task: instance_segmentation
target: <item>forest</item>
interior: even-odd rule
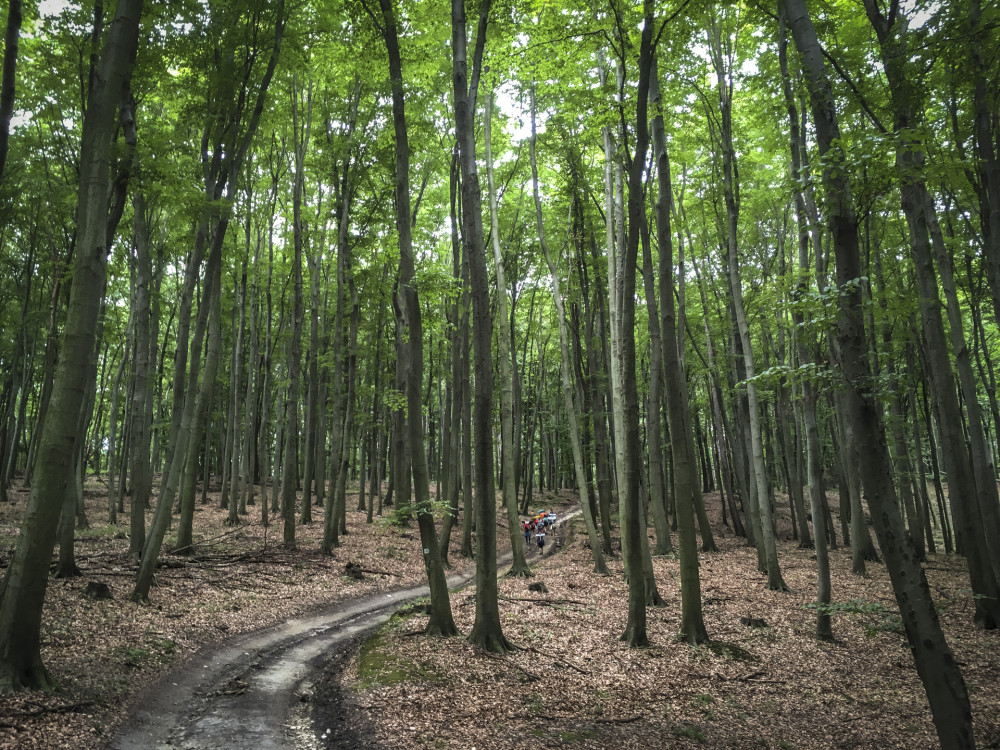
[[[523,647],[511,634],[511,582],[536,577],[539,561],[522,539],[522,521],[548,505],[580,509],[564,539],[586,562],[579,586],[618,590],[612,639],[630,654],[664,646],[657,608],[676,604],[672,641],[698,650],[723,641],[707,612],[706,571],[742,562],[762,596],[804,597],[811,639],[837,644],[839,618],[864,606],[845,594],[842,578],[882,579],[940,747],[997,746],[1000,730],[983,722],[951,624],[957,617],[994,648],[1000,616],[1000,400],[1000,8],[977,0],[740,0],[397,0],[7,0],[0,100],[0,558],[0,696],[57,689],[63,676],[48,666],[56,582],[90,576],[82,545],[96,526],[118,541],[114,584],[134,609],[163,607],[170,566],[203,563],[208,537],[261,532],[267,554],[306,554],[295,564],[320,568],[359,535],[401,533],[429,590],[422,638],[463,635],[481,659],[503,658]],[[449,590],[448,574],[466,565],[473,576],[468,613]],[[927,575],[948,569],[948,594]]]

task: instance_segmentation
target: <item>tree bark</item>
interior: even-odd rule
[[[88,365],[93,354],[107,263],[107,190],[121,89],[135,57],[142,0],[119,0],[90,90],[81,139],[80,177],[76,217],[78,244],[60,360],[54,378],[52,399],[39,443],[36,478],[30,494],[18,543],[0,588],[0,691],[52,687],[53,682],[40,656],[41,616],[61,499],[71,475],[72,458],[78,438],[78,419]]]
[[[492,423],[493,373],[491,350],[493,329],[490,306],[482,222],[481,193],[475,152],[476,142],[474,126],[475,100],[492,0],[482,0],[479,11],[471,77],[468,70],[465,5],[463,0],[452,0],[452,31],[454,111],[462,179],[462,237],[470,262],[470,294],[473,307],[473,331],[475,388],[473,417],[476,526],[476,617],[468,640],[490,651],[501,653],[511,650],[500,623],[497,586],[495,489],[493,465]]]
[[[407,364],[406,390],[407,408],[407,425],[414,488],[416,493],[416,512],[425,567],[430,588],[431,610],[426,632],[433,635],[451,636],[457,633],[452,616],[448,590],[441,558],[437,553],[438,543],[430,500],[426,457],[423,439],[421,395],[423,356],[422,324],[420,307],[414,280],[414,263],[410,219],[409,147],[405,115],[403,82],[395,16],[391,0],[380,0],[383,23],[382,31],[388,54],[392,93],[396,161],[395,166],[396,224],[400,254],[399,268],[400,290],[404,320],[409,333],[406,351],[400,350],[398,354]]]
[[[831,581],[822,478],[822,460],[816,411],[817,399],[813,380],[807,376],[802,381],[803,400],[802,407],[806,449],[807,478],[817,563],[817,601],[816,638],[823,641],[830,641],[834,639],[829,608],[831,601]],[[785,5],[779,2],[779,62],[782,75],[782,86],[788,115],[791,165],[798,230],[798,273],[793,293],[793,300],[802,300],[808,292],[810,226],[803,194],[798,186],[803,178],[802,160],[805,145],[801,142],[798,112],[792,90],[787,61],[787,18]],[[793,324],[798,332],[797,341],[799,365],[819,364],[810,352],[809,339],[805,330],[805,316],[797,305],[793,310]],[[820,231],[817,226],[811,231]]]
[[[657,191],[655,209],[659,258],[659,273],[661,309],[658,324],[663,334],[662,360],[674,465],[674,494],[680,554],[682,607],[680,638],[690,644],[705,643],[709,638],[703,619],[695,519],[695,495],[700,491],[695,463],[690,401],[679,352],[677,317],[674,301],[673,249],[670,216],[672,200],[669,159],[667,152],[656,62],[653,58],[649,97],[655,111],[652,128],[654,157],[657,173]],[[653,400],[651,388],[650,401],[658,406]]]
[[[801,54],[809,87],[819,150],[824,159],[823,181],[827,195],[827,214],[836,256],[838,285],[841,289],[838,328],[841,361],[846,379],[848,416],[856,426],[863,479],[872,516],[918,672],[925,687],[942,748],[974,748],[971,711],[964,680],[940,628],[930,591],[911,540],[905,532],[890,471],[889,458],[877,395],[873,391],[863,326],[861,293],[857,281],[860,275],[858,228],[832,92],[820,48],[804,0],[784,0],[795,42]]]
[[[622,421],[624,432],[616,437],[624,443],[625,473],[624,493],[620,498],[624,555],[628,584],[628,617],[622,638],[631,648],[648,645],[646,625],[646,596],[641,545],[649,546],[643,531],[640,489],[642,466],[637,379],[636,375],[635,310],[636,273],[642,216],[644,209],[642,190],[643,176],[649,139],[647,114],[650,71],[653,53],[653,0],[643,0],[644,22],[640,45],[636,99],[635,145],[631,162],[628,166],[628,235],[623,254],[619,289],[621,334],[622,399],[617,406],[623,410]]]

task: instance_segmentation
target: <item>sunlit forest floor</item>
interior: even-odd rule
[[[364,732],[383,748],[619,747],[918,748],[937,746],[924,694],[902,637],[887,575],[880,565],[871,562],[867,579],[851,575],[849,550],[832,552],[834,600],[844,605],[834,620],[836,645],[813,640],[815,568],[811,550],[798,550],[784,517],[780,526],[782,568],[792,593],[769,592],[756,570],[756,553],[717,522],[715,530],[721,552],[700,555],[705,620],[713,645],[694,647],[676,641],[680,612],[678,565],[673,559],[655,559],[659,590],[668,606],[649,610],[650,648],[632,651],[619,641],[626,613],[620,558],[611,559],[612,577],[595,576],[580,520],[573,520],[558,554],[533,559],[534,578],[500,580],[501,614],[505,635],[519,649],[501,658],[483,654],[461,637],[444,640],[420,636],[423,615],[395,618],[343,671],[343,692]],[[226,528],[216,492],[195,513],[197,547],[190,557],[166,556],[148,607],[129,602],[134,566],[127,558],[127,518],[108,526],[105,487],[89,480],[85,497],[91,528],[78,530],[76,552],[83,577],[50,581],[43,621],[43,659],[61,684],[58,692],[0,697],[0,748],[99,748],[105,745],[138,690],[200,650],[232,635],[279,622],[324,604],[424,581],[417,529],[396,527],[383,520],[367,526],[364,513],[348,510],[349,533],[332,558],[319,554],[322,508],[311,525],[297,527],[298,551],[282,549],[280,521],[263,528],[255,505],[240,527]],[[969,686],[979,747],[1000,747],[1000,634],[976,631],[963,560],[938,554],[928,561],[927,572],[943,623]],[[6,568],[15,542],[27,494],[15,490],[12,504],[0,505],[0,573]],[[470,631],[475,612],[471,587],[452,596],[454,616],[463,634]],[[83,595],[88,581],[108,583],[114,599],[96,602]],[[539,496],[531,509],[567,510],[571,496]],[[456,570],[472,565],[459,556],[457,528],[449,552]],[[358,562],[366,572],[359,582],[344,574],[347,562]],[[317,736],[330,711],[317,694]],[[740,618],[762,619],[767,627],[746,627]],[[534,582],[544,582],[548,592],[528,591]],[[718,496],[706,497],[711,511],[718,512]]]
[[[782,570],[793,593],[770,592],[757,569],[756,552],[717,524],[715,530],[720,552],[700,555],[704,616],[712,644],[693,647],[677,641],[681,608],[678,561],[664,558],[654,559],[658,588],[667,606],[648,609],[649,649],[630,649],[618,639],[625,626],[627,610],[621,558],[610,561],[612,577],[595,576],[582,521],[575,519],[562,553],[536,562],[534,579],[504,579],[500,585],[502,628],[518,649],[502,657],[487,655],[460,638],[446,641],[419,636],[426,615],[392,620],[344,670],[343,695],[351,696],[385,748],[721,748],[931,748],[938,746],[926,699],[905,640],[887,574],[880,564],[868,563],[868,578],[852,575],[850,550],[842,547],[831,554],[834,602],[844,605],[833,621],[837,644],[814,640],[815,554],[791,541],[786,505],[780,528]],[[947,636],[963,671],[971,697],[978,747],[1000,747],[1000,633],[978,631],[972,623],[973,605],[962,559],[937,554],[928,561],[927,574]],[[462,633],[471,631],[475,609],[471,590],[452,598],[455,617]],[[530,592],[529,584],[541,581],[548,592]],[[709,495],[706,503],[718,513],[719,497]]]

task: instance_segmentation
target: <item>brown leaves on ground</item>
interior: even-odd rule
[[[107,497],[103,485],[89,478],[85,498],[91,529],[78,529],[75,552],[83,578],[49,580],[42,625],[42,658],[60,687],[53,695],[35,691],[0,697],[0,748],[40,750],[59,747],[77,750],[103,747],[122,718],[128,698],[197,651],[235,634],[269,626],[323,605],[384,590],[422,584],[426,580],[415,521],[403,528],[378,518],[368,526],[365,513],[355,511],[357,492],[347,495],[348,531],[331,558],[320,553],[323,508],[313,508],[313,524],[296,526],[297,551],[282,548],[282,521],[272,513],[270,527],[260,525],[260,505],[252,506],[239,527],[225,527],[226,511],[219,509],[219,492],[209,493],[209,503],[195,506],[195,548],[191,556],[168,555],[169,532],[148,606],[129,602],[136,566],[128,557],[128,515],[119,516],[120,526],[107,525]],[[28,493],[13,491],[13,503],[0,504],[0,576],[6,570],[15,546]],[[473,564],[459,555],[461,526],[452,534],[450,560],[457,571]],[[108,584],[113,600],[86,599],[84,592],[89,581]],[[352,562],[361,564],[362,580],[350,576],[344,566]]]
[[[654,559],[658,588],[668,606],[648,609],[649,649],[630,649],[619,639],[626,621],[626,590],[620,558],[609,561],[612,577],[595,576],[582,525],[578,520],[561,553],[535,564],[535,581],[544,581],[548,593],[529,592],[529,580],[503,579],[500,584],[503,632],[520,650],[502,657],[481,652],[460,637],[445,640],[416,635],[426,618],[418,615],[392,622],[369,647],[392,656],[373,670],[363,654],[344,671],[345,688],[353,688],[384,748],[510,748],[519,747],[604,748],[930,748],[938,745],[926,699],[903,634],[888,577],[882,565],[869,564],[869,578],[852,576],[849,548],[831,552],[834,599],[846,610],[834,616],[835,644],[814,639],[816,575],[813,553],[785,540],[780,549],[783,574],[793,593],[770,592],[757,569],[756,552],[740,539],[716,534],[721,552],[700,555],[705,622],[713,644],[694,647],[677,641],[681,610],[678,562]],[[973,605],[962,558],[936,555],[927,564],[927,574],[950,643],[963,670],[971,696],[978,745],[997,748],[1000,738],[1000,662],[997,633],[977,631],[972,622]],[[463,634],[472,630],[475,604],[470,590],[452,597],[456,621]]]
[[[893,626],[898,616],[887,575],[881,565],[869,564],[869,579],[851,575],[849,550],[832,552],[834,600],[850,604],[834,618],[836,645],[814,640],[815,560],[786,539],[780,549],[783,573],[794,594],[767,591],[752,549],[716,527],[721,552],[700,555],[705,620],[713,645],[694,647],[678,642],[680,600],[678,563],[667,559],[654,559],[659,589],[668,606],[648,609],[650,648],[632,651],[619,640],[627,616],[620,558],[608,560],[613,576],[595,576],[582,527],[576,520],[558,554],[532,559],[534,579],[500,579],[501,617],[505,634],[520,650],[500,657],[477,650],[464,639],[422,637],[423,614],[394,619],[361,653],[378,653],[375,665],[354,659],[344,670],[345,687],[367,716],[362,725],[383,748],[652,748],[671,747],[849,748],[934,747],[937,743],[923,691],[904,640]],[[319,554],[322,509],[311,526],[297,526],[298,551],[282,549],[280,518],[267,529],[259,525],[258,505],[237,529],[226,528],[217,493],[195,510],[197,547],[192,557],[165,555],[148,607],[128,602],[135,566],[127,558],[126,528],[101,525],[107,501],[97,485],[88,485],[87,507],[92,529],[79,531],[76,550],[84,578],[50,581],[43,619],[43,659],[62,687],[53,695],[32,692],[0,697],[0,748],[96,748],[104,746],[134,693],[198,651],[237,633],[277,623],[321,605],[424,581],[417,529],[365,523],[365,514],[348,510],[349,533],[331,558]],[[1000,744],[1000,661],[996,633],[976,631],[963,559],[938,555],[929,560],[927,573],[947,635],[969,686],[980,747]],[[9,562],[26,498],[15,492],[16,503],[0,506],[0,569]],[[470,632],[475,612],[472,588],[452,595],[454,617],[463,633]],[[89,600],[82,595],[88,581],[108,583],[114,600]],[[471,564],[458,555],[459,527],[453,532],[450,559],[458,567]],[[350,562],[361,563],[363,578],[355,581],[344,568]],[[767,627],[747,627],[740,619],[763,620]],[[568,498],[538,500],[562,508]],[[529,591],[530,583],[544,582],[547,592]]]

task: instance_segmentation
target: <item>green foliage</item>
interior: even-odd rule
[[[704,744],[705,738],[704,731],[699,725],[691,723],[685,723],[674,727],[671,731],[675,737],[694,740],[700,744]]]
[[[404,659],[395,654],[382,634],[373,637],[364,643],[359,651],[358,662],[358,690],[367,690],[377,686],[386,687],[403,683],[416,683],[439,682],[443,679],[428,666]]]
[[[172,661],[176,653],[176,643],[169,639],[150,639],[145,646],[124,646],[117,648],[112,652],[112,656],[127,666],[134,667],[142,667],[146,662],[167,663]]]
[[[903,635],[904,631],[901,617],[898,612],[889,609],[879,602],[871,602],[861,599],[855,599],[847,602],[815,603],[806,604],[802,608],[815,610],[831,616],[839,614],[862,615],[865,619],[864,626],[866,637],[873,637],[882,632],[890,632]]]

